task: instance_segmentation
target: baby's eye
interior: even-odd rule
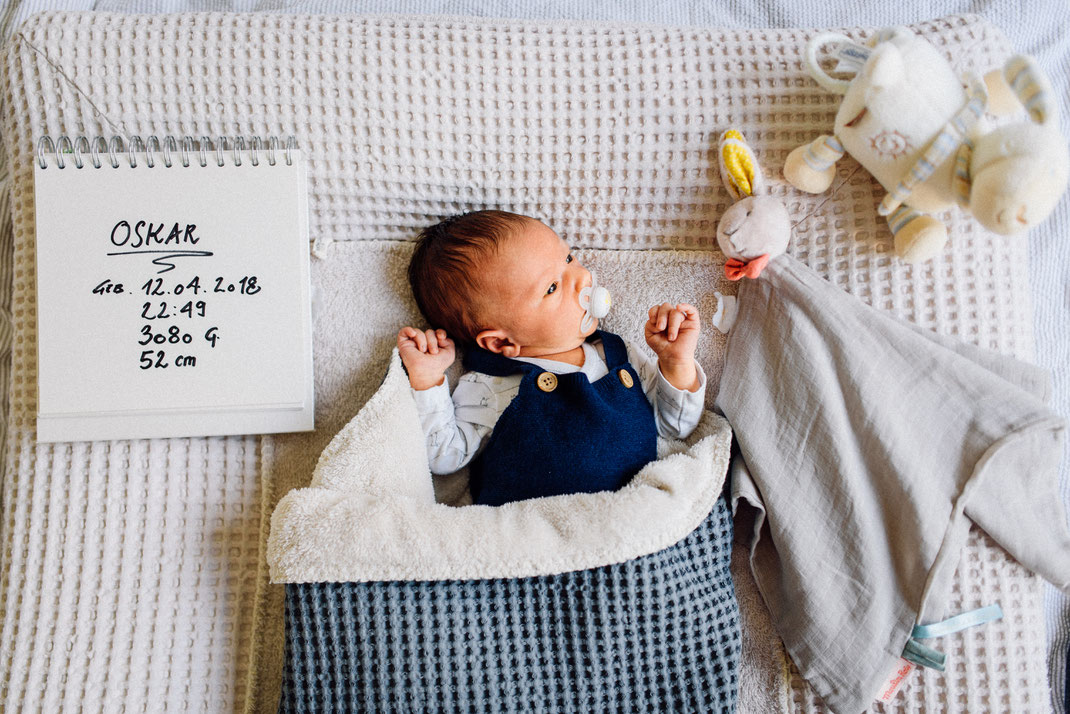
[[[548,289],[546,295],[550,295],[557,291],[558,285],[558,283],[554,281]]]
[[[571,253],[567,256],[566,260],[566,264],[571,263],[574,259],[572,254]]]

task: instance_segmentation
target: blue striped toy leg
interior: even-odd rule
[[[931,216],[922,214],[907,206],[901,206],[886,217],[894,238],[895,253],[906,263],[920,263],[935,257],[947,242],[947,228],[939,221]]]

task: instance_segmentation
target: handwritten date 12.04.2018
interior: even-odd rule
[[[166,281],[162,278],[150,278],[133,290],[117,280],[105,278],[92,289],[92,294],[100,296],[131,295],[141,297],[139,319],[147,321],[140,328],[137,344],[143,348],[140,352],[138,366],[142,370],[197,366],[197,355],[189,353],[199,347],[215,348],[223,340],[219,325],[208,325],[202,334],[201,328],[189,328],[190,320],[209,317],[209,301],[212,297],[233,296],[255,296],[263,290],[256,276],[244,276],[233,281],[218,275],[203,281],[199,275],[187,280]],[[204,297],[171,303],[170,298],[183,296]],[[168,319],[182,320],[182,324],[166,324],[159,322]],[[181,354],[170,354],[163,348],[180,350]]]

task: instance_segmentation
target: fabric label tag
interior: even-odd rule
[[[855,73],[859,72],[872,53],[872,49],[863,45],[842,41],[835,56],[838,61],[836,66],[832,72]]]
[[[898,665],[893,673],[881,688],[877,696],[876,700],[882,702],[890,702],[895,696],[902,685],[915,669],[915,665],[905,659],[900,658]]]

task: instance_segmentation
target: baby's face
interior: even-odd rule
[[[550,228],[533,218],[514,235],[501,243],[497,253],[487,258],[482,266],[482,319],[496,331],[502,331],[519,349],[518,354],[502,353],[508,356],[531,357],[556,354],[577,348],[597,327],[597,321],[585,332],[581,332],[580,326],[585,310],[579,306],[579,292],[593,283],[589,272],[573,257],[567,244]]]

